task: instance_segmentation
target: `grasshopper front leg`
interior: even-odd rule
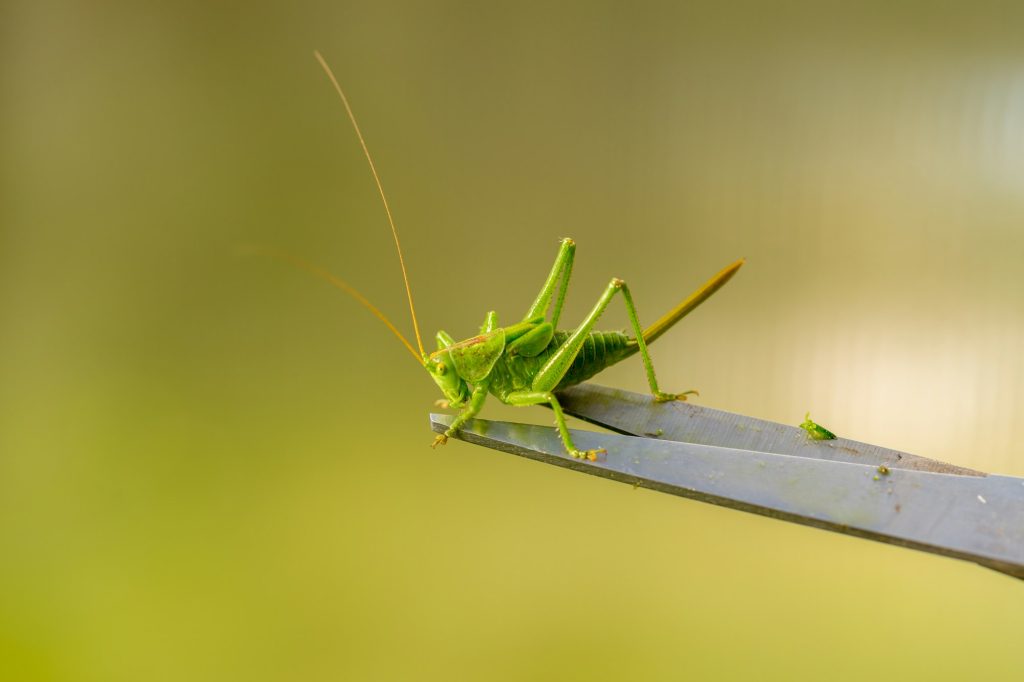
[[[483,382],[474,386],[469,400],[464,408],[457,416],[445,433],[437,436],[430,447],[435,448],[439,445],[444,445],[450,437],[454,437],[463,424],[468,420],[476,416],[482,408],[486,398],[488,390],[487,386],[489,382]]]

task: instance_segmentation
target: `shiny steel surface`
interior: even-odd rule
[[[691,443],[712,445],[819,459],[942,473],[984,476],[982,472],[890,449],[842,438],[824,441],[811,440],[801,428],[705,407],[682,401],[657,403],[648,395],[586,383],[558,393],[559,400],[565,412],[594,424],[625,434]]]
[[[621,482],[837,532],[976,562],[1019,578],[1024,578],[1024,479],[992,475],[952,475],[879,464],[864,464],[624,435],[573,431],[573,437],[580,448],[604,448],[608,451],[596,463],[568,457],[555,428],[472,419],[459,433],[459,438],[472,443]],[[447,415],[431,415],[432,429],[442,433],[453,418]]]

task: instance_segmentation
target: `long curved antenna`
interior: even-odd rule
[[[267,247],[255,245],[246,245],[246,251],[261,252],[302,269],[327,282],[351,296],[387,326],[403,344],[418,363],[422,364],[422,354],[418,355],[411,344],[385,315],[360,292],[345,281],[331,273],[322,267],[304,260],[287,252]]]
[[[414,328],[416,340],[420,351],[421,357],[425,354],[420,334],[412,296],[403,256],[393,217],[378,174],[373,161],[352,110],[344,93],[332,71],[319,51],[314,51],[314,55],[326,73],[344,104],[346,112],[354,128],[369,165],[381,197],[394,238],[399,258]]]

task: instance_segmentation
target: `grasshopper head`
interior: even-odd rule
[[[469,392],[466,381],[461,378],[452,361],[448,352],[429,355],[423,364],[448,401],[451,407],[460,407],[468,398]]]
[[[438,350],[424,358],[424,365],[442,390],[451,406],[459,406],[469,398],[468,382],[476,385],[486,379],[501,356],[505,347],[505,330],[500,328],[456,343],[445,331],[439,331],[437,335]]]

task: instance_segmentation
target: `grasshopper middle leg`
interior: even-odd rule
[[[525,390],[513,392],[507,396],[508,404],[518,406],[536,405],[546,403],[550,405],[555,415],[555,419],[561,438],[566,449],[571,456],[596,461],[598,454],[605,452],[604,449],[587,450],[583,451],[577,449],[570,436],[561,406],[554,394],[549,391],[530,391]]]

